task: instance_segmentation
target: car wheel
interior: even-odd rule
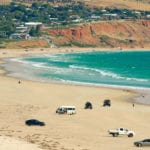
[[[133,134],[131,133],[127,136],[129,137],[133,137]]]
[[[117,137],[118,135],[119,134],[115,133],[114,132],[113,137]]]
[[[142,144],[138,143],[137,146],[138,147],[142,147]]]

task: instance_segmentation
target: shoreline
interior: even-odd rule
[[[124,85],[109,84],[97,83],[91,83],[83,82],[73,81],[65,80],[67,81],[60,80],[62,81],[52,79],[46,80],[45,78],[45,80],[39,77],[34,77],[30,78],[27,76],[19,76],[10,74],[14,72],[10,71],[7,71],[4,66],[2,66],[0,72],[0,74],[5,74],[3,75],[11,78],[12,78],[24,80],[27,80],[35,82],[54,84],[60,84],[69,85],[80,86],[97,87],[111,88],[118,89],[136,90],[150,90],[150,87],[145,87]],[[2,63],[7,65],[7,64],[9,61],[10,63],[9,58],[5,58],[7,59],[2,59],[3,61]],[[12,57],[11,59],[13,59]],[[33,79],[34,78],[36,79]]]
[[[7,72],[2,66],[2,69],[0,69],[0,75],[5,76],[9,78],[13,78],[19,80],[23,80],[35,82],[45,83],[52,84],[77,86],[81,86],[103,88],[107,88],[121,90],[129,90],[130,92],[137,93],[135,94],[139,96],[132,97],[131,103],[132,102],[133,102],[146,105],[150,105],[150,102],[145,102],[149,99],[150,95],[150,88],[148,87],[143,87],[129,86],[119,85],[101,84],[84,83],[67,81],[66,82],[60,81],[51,80],[47,82],[48,81],[41,80],[41,81],[37,78],[38,79],[29,78],[23,77],[7,75],[12,72]],[[105,51],[114,52],[114,51],[110,49],[96,48],[95,50],[91,50],[91,48],[73,48],[73,50],[69,48],[65,49],[67,48],[54,48],[50,49],[54,51],[49,51],[49,49],[49,48],[44,49],[46,50],[39,48],[41,49],[31,49],[29,50],[25,49],[21,51],[18,50],[20,49],[13,49],[13,52],[15,51],[15,54],[7,56],[7,52],[3,58],[4,53],[3,51],[1,55],[0,53],[0,64],[5,63],[3,64],[7,63],[4,59],[16,58],[30,56],[34,55],[35,57],[35,54],[38,55],[42,53],[43,54],[47,54],[66,53],[71,53],[86,52],[101,51]],[[126,49],[122,51],[143,51],[136,48],[134,49]],[[5,52],[5,50],[9,53],[13,53],[11,52],[12,50],[10,49],[4,49]],[[150,51],[150,49],[144,49],[144,51]],[[119,51],[121,50],[117,50],[115,51]],[[146,96],[146,100],[145,98]]]
[[[34,150],[38,147],[42,149],[63,150],[98,150],[102,149],[109,150],[111,145],[111,150],[120,150],[120,145],[122,145],[122,150],[136,150],[137,148],[133,146],[133,141],[141,139],[149,136],[147,129],[149,128],[150,118],[145,119],[145,116],[148,116],[150,112],[149,108],[149,104],[144,105],[139,103],[139,100],[146,100],[150,98],[149,89],[138,89],[114,88],[110,87],[81,85],[40,82],[6,76],[7,72],[0,69],[0,103],[1,101],[0,110],[0,115],[1,121],[0,126],[1,136],[8,136],[12,139],[16,139],[30,143],[31,143],[37,147],[32,149]],[[114,138],[108,135],[107,130],[118,127],[124,127],[135,131],[137,135],[130,140],[128,137],[122,138]],[[3,63],[2,59],[11,58],[35,54],[45,53],[45,51],[27,51],[18,51],[12,52],[10,49],[6,54],[0,53],[0,61]],[[73,115],[59,115],[55,114],[56,109],[62,105],[74,105],[77,109],[77,114]],[[25,120],[32,118],[37,119],[46,123],[46,127],[29,127],[25,125]],[[86,101],[92,102],[93,106],[93,110],[85,110],[84,105]],[[102,107],[104,99],[110,99],[112,104],[110,108],[106,107]],[[8,141],[2,143],[9,145]],[[11,150],[17,150],[13,146]],[[132,107],[133,102],[136,106]],[[55,51],[59,53],[59,50]],[[26,147],[23,144],[22,147]]]

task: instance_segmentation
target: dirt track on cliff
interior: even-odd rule
[[[77,26],[69,28],[59,29],[43,29],[43,31],[48,33],[50,36],[53,42],[54,43],[58,46],[67,46],[88,47],[118,47],[127,48],[142,47],[142,48],[150,46],[150,21],[147,21],[141,20],[139,21],[113,21],[103,22],[91,23]]]

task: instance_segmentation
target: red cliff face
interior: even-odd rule
[[[63,36],[66,40],[67,41],[75,41],[81,43],[79,42],[87,44],[91,43],[94,44],[98,44],[99,42],[97,38],[98,37],[93,36],[91,32],[91,26],[87,25],[81,25],[83,26],[78,26],[74,28],[70,28],[59,30],[49,30],[48,32],[49,34],[54,36],[58,36],[62,38]]]
[[[150,42],[150,21],[112,21],[108,22],[103,22],[87,24],[79,26],[73,27],[75,28],[55,29],[49,29],[45,31],[50,35],[51,35],[53,42],[57,45],[65,45],[69,44],[73,46],[86,46],[91,45],[89,46],[106,47],[116,47],[120,46],[125,47],[134,47],[138,46],[142,47],[147,46]]]

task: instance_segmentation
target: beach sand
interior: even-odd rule
[[[133,141],[149,138],[150,110],[150,106],[136,103],[137,100],[140,101],[140,97],[144,98],[142,94],[147,95],[147,91],[138,90],[138,93],[134,92],[137,90],[121,89],[116,89],[105,87],[96,87],[88,86],[46,83],[35,82],[26,80],[9,77],[6,76],[4,71],[0,70],[0,134],[1,136],[0,141],[7,145],[11,145],[12,142],[16,143],[15,139],[22,141],[17,144],[25,148],[26,143],[30,143],[34,144],[31,149],[36,150],[38,148],[50,150],[121,150],[131,150],[138,149],[133,145]],[[30,55],[44,52],[40,50],[0,50],[0,58],[17,57],[21,55]],[[128,138],[127,136],[113,137],[109,135],[107,130],[122,127],[135,131],[136,135],[132,138]],[[74,105],[77,109],[77,114],[73,115],[59,115],[55,113],[56,109],[62,105]],[[45,122],[47,126],[41,127],[34,126],[30,127],[25,125],[25,120],[34,118]],[[45,53],[54,52],[68,52],[68,49],[57,49],[44,50]],[[112,107],[102,107],[103,101],[105,99],[110,99],[112,103]],[[93,105],[93,110],[85,110],[84,105],[86,101],[90,101]],[[12,147],[12,150],[24,150],[24,149]],[[9,143],[7,138],[8,138],[13,139]],[[148,94],[145,99],[150,99]],[[133,99],[134,97],[138,97],[138,99]],[[22,81],[19,85],[18,81]],[[3,137],[7,137],[4,141]]]
[[[35,145],[36,144],[31,144],[24,141],[22,141],[8,137],[4,136],[1,136],[0,139],[0,150],[42,150]]]

